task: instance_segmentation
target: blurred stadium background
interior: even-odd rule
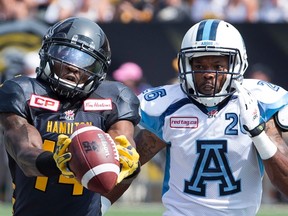
[[[108,74],[108,79],[112,79],[112,72],[118,68],[122,63],[130,61],[135,62],[142,67],[145,81],[153,86],[164,85],[172,81],[177,77],[175,60],[183,35],[196,21],[187,20],[174,22],[131,22],[127,23],[111,22],[103,22],[99,24],[108,36],[112,50],[112,64]],[[244,21],[232,23],[240,30],[246,43],[248,53],[249,67],[246,74],[248,78],[254,69],[263,69],[273,83],[278,84],[288,89],[287,59],[288,55],[288,40],[287,21],[271,22]],[[30,53],[37,53],[41,45],[41,38],[51,23],[34,17],[30,17],[26,19],[3,19],[2,5],[5,1],[0,1],[0,83],[18,74],[22,74],[25,67],[38,64],[39,60],[31,57],[28,61],[25,57]],[[128,216],[132,215],[143,216],[161,215],[163,209],[160,203],[161,195],[161,187],[165,153],[161,152],[149,163],[145,165],[140,175],[130,188],[110,211],[107,215]],[[263,205],[258,215],[263,216],[288,215],[287,200],[272,187],[268,179],[264,176],[264,184]],[[10,202],[11,198],[11,190],[10,177],[7,168],[7,163],[2,143],[0,143],[0,216],[12,215]],[[10,5],[14,0],[7,1]],[[271,0],[264,0],[260,2],[267,2]],[[256,2],[252,0],[246,2]]]

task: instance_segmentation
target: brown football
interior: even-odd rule
[[[120,170],[119,155],[115,143],[108,133],[105,133],[104,131],[97,127],[84,124],[81,124],[75,128],[73,133],[70,137],[72,141],[68,149],[72,154],[72,158],[69,162],[69,167],[75,175],[77,180],[86,188],[92,191],[102,194],[106,193],[112,190],[116,184],[118,176]]]

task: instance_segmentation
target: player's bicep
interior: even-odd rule
[[[155,156],[159,151],[165,147],[166,147],[166,143],[162,141],[162,140],[152,133],[145,129],[141,129],[137,134],[135,138],[135,140],[137,148],[137,152],[139,153],[140,157],[140,161],[142,165],[143,165]]]

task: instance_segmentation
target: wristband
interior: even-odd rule
[[[262,123],[258,125],[258,126],[251,130],[250,131],[246,125],[243,126],[245,130],[249,132],[250,136],[251,138],[252,136],[252,138],[257,136],[262,133],[262,131],[266,130],[265,129],[265,125],[266,126],[265,122]]]
[[[270,158],[275,155],[277,151],[277,147],[276,146],[270,139],[265,132],[264,132],[255,137],[252,137],[252,140],[260,156],[263,160],[266,160]]]
[[[111,205],[111,201],[107,198],[103,196],[101,196],[101,210],[102,216],[107,212]]]
[[[45,152],[40,153],[36,159],[36,161],[35,163],[37,168],[40,172],[41,173],[45,176],[49,177],[56,176],[61,174],[61,172],[58,168],[55,161],[54,161],[53,157],[53,153],[48,151],[43,151]]]

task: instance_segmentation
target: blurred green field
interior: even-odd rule
[[[161,204],[156,204],[152,203],[154,204],[132,204],[128,205],[122,204],[116,204],[109,210],[105,216],[161,216],[162,212],[163,212],[163,208]],[[262,205],[262,206],[257,216],[287,216],[288,214],[288,205]],[[11,206],[10,204],[6,204],[0,203],[0,216],[12,216],[11,210]]]

